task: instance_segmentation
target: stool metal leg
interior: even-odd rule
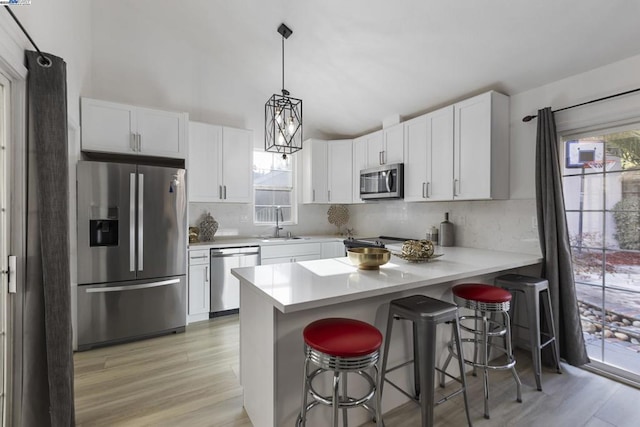
[[[550,292],[549,289],[546,289],[546,307],[545,314],[550,331],[549,330],[549,335],[553,341],[553,347],[552,347],[554,358],[554,362],[556,366],[557,373],[562,373],[560,365],[560,359],[559,342],[556,333],[552,311]],[[545,301],[544,299],[540,301]]]
[[[463,389],[462,393],[463,393],[464,404],[468,423],[469,427],[473,426],[472,425],[467,394],[467,387],[465,367],[464,356],[461,338],[461,334],[459,324],[458,316],[456,313],[456,319],[452,323],[452,329],[458,354],[459,355],[458,360],[460,375],[461,380]],[[440,384],[443,388],[444,384],[444,375],[445,374],[441,373],[441,382]],[[449,358],[452,356],[450,351]]]
[[[525,291],[527,312],[529,327],[529,334],[531,351],[533,363],[534,373],[537,388],[538,392],[542,390],[541,381],[541,344],[540,335],[541,331],[540,322],[540,304],[539,293],[534,287]]]
[[[339,406],[340,402],[339,400],[340,396],[339,395],[340,375],[341,375],[339,371],[335,371],[333,376],[332,397],[332,401],[333,405],[332,410],[332,427],[338,427],[339,415]]]
[[[484,416],[487,420],[490,418],[489,411],[489,395],[488,372],[489,351],[488,332],[489,324],[488,317],[486,312],[482,312],[482,328],[481,333],[482,353],[483,377],[484,401]],[[475,344],[477,347],[477,340]]]
[[[377,364],[373,366],[376,384],[377,385],[376,394],[376,407],[375,409],[376,427],[384,427],[384,423],[382,417],[382,408],[381,391],[382,377],[377,365]]]
[[[305,357],[303,372],[303,390],[301,411],[298,417],[297,423],[295,424],[299,427],[302,427],[306,426],[307,399],[308,393],[308,376],[309,360],[310,362],[309,356]]]
[[[521,389],[521,382],[515,368],[515,359],[513,353],[511,334],[510,319],[509,312],[503,312],[504,320],[507,329],[505,334],[506,346],[507,355],[509,363],[513,362],[513,364],[510,368],[517,388],[517,401],[521,403],[522,402]]]
[[[346,372],[342,372],[340,376],[340,381],[342,384],[342,388],[343,400],[346,402],[348,398],[347,384],[347,380],[348,376]],[[347,409],[346,407],[342,409],[343,423],[343,427],[348,427],[348,420]]]
[[[419,336],[423,337],[413,344],[418,347],[418,359],[414,360],[414,365],[419,365],[420,381],[424,386],[420,396],[420,403],[422,419],[422,427],[428,427],[433,426],[435,391],[434,393],[435,365],[435,346],[429,345],[424,337],[434,337],[436,332],[434,322],[423,321],[418,323],[418,330]]]
[[[384,348],[383,353],[382,366],[380,374],[379,389],[379,394],[382,395],[385,377],[387,369],[388,356],[390,347],[389,343],[390,343],[392,329],[394,320],[393,313],[390,311],[388,315],[387,327],[386,328],[386,333],[384,341]]]
[[[413,366],[414,370],[414,381],[415,399],[419,400],[421,392],[420,383],[420,378],[422,368],[419,363],[414,362]],[[413,342],[417,343],[419,339],[418,330],[418,325],[414,321],[412,325],[413,337]],[[415,361],[419,360],[419,349],[417,345],[413,345],[413,360]]]

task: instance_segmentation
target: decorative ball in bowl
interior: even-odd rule
[[[366,270],[372,270],[379,269],[380,266],[385,264],[389,261],[391,254],[389,250],[382,248],[377,248],[367,247],[365,248],[354,248],[348,249],[348,256],[353,265],[357,265],[359,269]]]

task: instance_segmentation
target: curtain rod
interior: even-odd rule
[[[8,5],[5,5],[5,8],[12,17],[22,31],[39,54],[38,62],[43,66],[47,67],[51,65],[52,63],[49,58],[46,57],[37,46],[32,38],[12,11]]]
[[[611,95],[593,100],[574,105],[558,109],[559,110],[553,110],[552,113],[574,108],[601,101],[621,96],[640,91],[640,87],[635,89],[631,90]],[[524,122],[528,122],[537,117],[537,115],[527,115],[521,120]]]

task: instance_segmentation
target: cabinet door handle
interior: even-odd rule
[[[459,181],[458,179],[454,179],[453,188],[453,195],[456,196],[458,195],[459,189]]]
[[[422,197],[425,198],[426,198],[426,184],[427,183],[423,182],[422,189]]]
[[[222,192],[222,185],[220,185],[219,188],[219,199],[223,200],[221,199],[223,199]]]
[[[331,199],[331,192],[332,191],[328,190],[328,200],[330,203]]]
[[[130,136],[130,147],[133,152],[135,152],[137,148],[137,136],[135,133],[131,133]]]
[[[383,164],[386,164],[387,162],[386,150],[383,150],[382,152],[382,156]]]
[[[224,199],[227,199],[227,189],[226,185],[223,186],[224,192]]]
[[[312,202],[315,202],[315,189],[313,189],[312,192]]]
[[[209,281],[209,267],[207,266],[205,266],[205,283],[208,283]]]
[[[382,151],[380,151],[379,154],[379,164],[381,165],[383,164],[382,157]]]
[[[141,134],[137,134],[138,136],[138,148],[137,146],[138,150],[136,151],[141,152],[141,144],[142,146],[141,139]]]

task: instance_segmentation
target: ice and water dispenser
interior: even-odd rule
[[[90,247],[105,246],[118,246],[118,230],[119,226],[118,215],[118,207],[103,208],[97,207],[92,207],[90,215],[89,224],[90,231],[89,235],[90,239]]]

